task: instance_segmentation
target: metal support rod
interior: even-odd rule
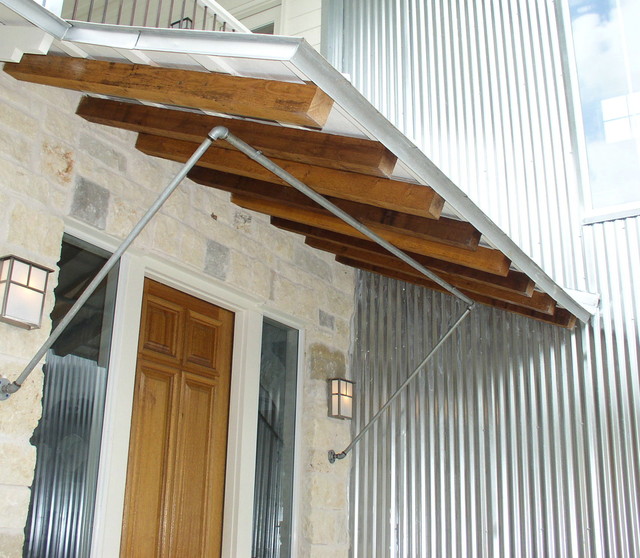
[[[473,306],[474,302],[467,296],[416,261],[401,250],[365,226],[350,215],[332,203],[273,162],[263,154],[235,136],[229,133],[224,139],[239,150],[302,193],[370,239],[421,273],[464,302],[469,306]]]
[[[28,364],[18,378],[12,383],[4,382],[0,383],[0,395],[7,397],[19,390],[23,383],[65,329],[81,308],[94,292],[102,281],[116,264],[124,253],[185,177],[192,168],[214,141],[225,138],[229,131],[225,127],[217,126],[210,131],[208,135],[153,204],[107,261],[98,273],[69,310],[61,321]]]
[[[333,449],[328,452],[329,463],[334,463],[336,459],[343,459],[359,441],[384,412],[422,370],[437,351],[469,314],[473,308],[472,306],[466,308],[464,312],[440,339],[418,366],[414,370],[398,388],[387,401],[368,422],[342,452],[336,453]]]
[[[421,370],[444,342],[468,315],[475,305],[474,301],[422,265],[398,248],[377,234],[280,167],[260,152],[230,133],[224,139],[233,146],[321,206],[388,251],[427,277],[464,302],[467,306],[466,310],[444,335],[420,364],[354,439],[345,450],[337,454],[333,450],[329,450],[329,462],[334,463],[336,459],[343,459],[346,455],[381,415]]]

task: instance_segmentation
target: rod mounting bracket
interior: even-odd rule
[[[346,453],[344,452],[337,453],[333,450],[329,450],[328,453],[328,459],[331,464],[335,463],[336,460],[344,459],[346,457]]]
[[[7,399],[20,388],[11,382],[6,378],[0,376],[0,401],[3,401]]]

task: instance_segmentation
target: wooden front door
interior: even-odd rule
[[[234,314],[151,280],[145,280],[144,293],[130,441],[121,556],[138,558],[153,557],[220,557],[222,524],[233,328]]]

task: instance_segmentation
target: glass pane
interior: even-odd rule
[[[619,205],[640,203],[640,129],[635,123],[640,95],[640,36],[636,31],[640,23],[640,0],[569,0],[571,11],[572,26],[587,151],[592,208],[612,208]]]
[[[30,324],[39,324],[42,310],[43,294],[17,284],[10,283],[7,304],[5,310],[6,317]]]
[[[295,417],[298,338],[298,331],[265,319],[262,342],[260,388],[253,530],[253,558],[288,558],[291,554],[291,544]]]
[[[19,283],[23,285],[27,285],[28,283],[29,270],[30,266],[25,263],[20,261],[14,260],[12,269],[11,274],[11,281]]]
[[[37,461],[26,532],[24,557],[88,557],[90,552],[107,375],[107,366],[114,308],[117,273],[115,268],[109,275],[56,342],[47,355],[44,378],[43,414],[31,441],[37,448]],[[76,239],[65,236],[61,252],[59,282],[55,290],[55,305],[51,316],[55,327],[107,259],[108,254]]]
[[[32,267],[30,276],[29,281],[29,286],[34,289],[44,291],[46,283],[48,273],[44,270],[36,267]]]

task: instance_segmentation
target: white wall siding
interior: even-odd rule
[[[579,233],[580,201],[574,162],[571,126],[573,117],[565,99],[565,70],[559,45],[562,37],[555,2],[522,0],[493,0],[485,2],[417,0],[352,0],[344,3],[342,18],[334,5],[342,0],[331,0],[326,12],[339,15],[327,22],[328,30],[343,28],[344,39],[341,50],[330,44],[325,49],[335,57],[331,60],[378,109],[419,146],[466,193],[561,285],[584,289]]]

